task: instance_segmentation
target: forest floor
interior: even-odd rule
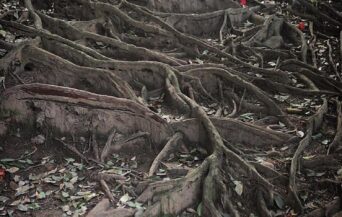
[[[233,1],[207,0],[203,1],[159,0],[138,1],[90,0],[65,1],[59,0],[26,0],[21,2],[1,0],[0,8],[0,216],[115,216],[120,217],[189,216],[283,216],[342,217],[342,96],[342,4],[338,2],[297,0],[291,1]]]

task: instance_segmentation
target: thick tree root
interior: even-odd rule
[[[121,98],[99,95],[75,89],[43,84],[30,84],[26,85],[20,85],[6,90],[2,96],[1,105],[1,109],[14,111],[15,115],[11,118],[14,121],[33,125],[36,124],[43,124],[53,128],[62,133],[79,134],[87,133],[89,130],[94,129],[101,134],[107,134],[114,126],[121,134],[128,134],[140,131],[143,132],[148,132],[152,135],[151,139],[154,144],[162,144],[172,132],[171,127],[161,118],[143,106],[132,101]],[[69,113],[64,110],[65,106],[70,108]],[[148,118],[151,124],[145,123]],[[42,111],[37,113],[34,111]]]
[[[131,183],[136,189],[130,192],[136,201],[142,203],[143,209],[125,209],[117,207],[118,198],[114,197],[107,183],[128,181],[125,176],[101,172],[97,174],[95,180],[99,182],[108,199],[104,199],[86,216],[139,216],[154,217],[162,215],[179,215],[188,208],[197,206],[204,216],[245,216],[255,214],[262,216],[273,216],[275,196],[284,196],[284,189],[288,186],[288,199],[285,203],[301,213],[305,211],[298,194],[297,172],[301,169],[299,163],[304,168],[336,169],[339,158],[335,156],[327,158],[319,155],[311,159],[300,159],[323,121],[323,115],[328,111],[328,98],[342,93],[341,82],[330,78],[309,64],[307,42],[303,33],[283,19],[272,16],[267,20],[253,13],[263,7],[240,8],[236,1],[158,1],[148,0],[148,8],[123,0],[119,3],[109,0],[96,1],[79,0],[66,10],[83,12],[71,14],[70,19],[78,21],[68,21],[57,18],[69,12],[60,11],[61,1],[55,1],[56,12],[51,16],[34,9],[31,0],[25,0],[34,28],[4,19],[0,19],[0,24],[11,32],[36,38],[15,46],[0,40],[0,45],[9,51],[0,61],[0,76],[5,76],[0,101],[0,115],[9,114],[4,121],[9,124],[21,124],[36,127],[39,131],[50,130],[58,136],[91,135],[91,143],[95,158],[87,158],[75,148],[60,140],[63,144],[80,158],[88,162],[103,165],[110,155],[142,144],[144,148],[159,153],[150,166],[148,173],[150,177],[156,173],[161,162],[181,144],[187,149],[196,145],[204,160],[186,174],[175,179],[159,181],[139,177]],[[307,120],[305,133],[292,158],[288,177],[280,161],[266,162],[275,156],[288,157],[299,138],[291,133],[296,132],[301,122],[299,113],[286,107],[286,103],[278,103],[271,97],[279,93],[295,96],[293,103],[302,99],[296,96],[314,97],[324,94],[323,104],[312,117]],[[339,150],[341,135],[341,103],[337,102],[338,112],[337,134],[328,151]],[[190,35],[197,35],[213,31],[221,43],[210,42]],[[216,118],[222,116],[243,117],[241,113],[255,112],[250,124],[231,118]],[[288,42],[301,46],[300,56],[303,62],[297,61]],[[340,26],[342,19],[336,12],[336,18],[331,19],[321,12],[318,20],[329,20]],[[173,14],[174,10],[180,12],[190,12],[194,8],[203,14]],[[314,54],[315,36],[311,27],[312,42],[309,46],[310,52]],[[237,39],[225,39],[226,27],[230,33],[237,34]],[[246,24],[247,20],[257,25],[243,30],[240,26]],[[304,84],[305,88],[294,87],[296,78]],[[171,123],[161,118],[164,113],[172,119]],[[169,13],[151,11],[157,9],[169,12],[171,5],[175,9]],[[275,66],[268,68],[267,61],[276,61]],[[182,116],[180,121],[173,115],[174,110]],[[334,10],[327,6],[323,9],[334,15]],[[200,28],[193,26],[186,28],[189,23],[201,24]],[[203,106],[213,108],[210,114],[204,110]],[[100,154],[98,142],[105,144]],[[335,66],[330,48],[330,63]],[[37,6],[46,2],[33,1]],[[268,49],[256,48],[265,45]],[[280,47],[286,50],[271,50]],[[315,64],[315,55],[310,56]],[[204,64],[193,64],[195,60]],[[337,68],[333,67],[334,72],[338,75]],[[101,140],[107,135],[107,142]],[[309,10],[314,10],[309,3]],[[289,132],[287,128],[296,129]],[[286,144],[288,149],[282,149]]]
[[[337,115],[338,113],[337,118],[336,134],[333,140],[329,145],[328,150],[328,154],[332,152],[330,151],[337,150],[335,149],[341,150],[342,140],[342,110],[341,101],[336,100],[338,101],[336,101],[337,107],[336,105]]]
[[[279,116],[280,119],[284,121],[284,123],[288,125],[289,127],[293,127],[294,125],[287,119],[285,114],[284,113],[275,102],[268,97],[264,92],[257,87],[250,83],[242,79],[238,76],[231,73],[225,70],[217,68],[207,68],[203,69],[200,69],[214,74],[220,76],[225,79],[235,84],[247,89],[250,93],[252,93],[262,102],[266,105],[270,113],[274,115]]]
[[[226,140],[233,143],[240,143],[248,145],[252,144],[257,147],[264,147],[269,145],[276,146],[280,146],[287,142],[286,141],[290,140],[291,136],[287,134],[282,133],[271,130],[265,128],[242,122],[237,120],[225,118],[210,118],[211,122],[215,125],[221,136]],[[205,133],[204,134],[205,130],[198,120],[194,119],[188,119],[182,121],[173,123],[172,125],[175,130],[182,132],[189,141],[193,143],[200,143],[201,145],[205,145],[209,139]]]
[[[299,168],[298,167],[299,158],[301,154],[302,154],[304,150],[311,142],[313,133],[317,131],[321,125],[322,123],[324,114],[327,112],[328,108],[328,104],[326,99],[323,99],[323,104],[316,114],[314,115],[308,120],[306,133],[304,138],[301,141],[292,159],[291,164],[290,172],[289,185],[289,201],[292,201],[294,206],[299,213],[302,213],[304,209],[300,200],[297,194],[296,175]]]
[[[121,208],[117,209],[112,209],[112,206],[109,200],[108,199],[104,199],[96,205],[86,216],[87,217],[107,216],[116,217],[133,217],[135,212],[134,209]]]
[[[154,160],[151,166],[148,174],[150,175],[148,176],[153,176],[153,174],[157,171],[158,167],[159,166],[161,161],[163,160],[173,152],[177,147],[177,145],[178,141],[182,139],[183,135],[180,133],[176,133],[175,135],[171,137],[171,138],[167,143],[162,150],[157,156]]]
[[[97,69],[86,67],[81,67],[46,51],[29,44],[28,45],[24,44],[19,46],[13,50],[3,59],[0,62],[3,63],[4,70],[8,71],[9,66],[14,62],[18,62],[20,63],[17,75],[22,79],[24,83],[44,83],[77,88],[97,93],[110,95],[137,100],[135,94],[128,84],[109,70]],[[10,79],[7,79],[6,87],[14,86],[12,85],[16,83]]]

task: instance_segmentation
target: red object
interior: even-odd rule
[[[247,0],[240,0],[240,3],[242,6],[246,6],[247,4]]]
[[[299,22],[297,26],[298,28],[299,29],[303,31],[305,28],[305,23],[303,22]]]
[[[5,169],[1,168],[0,169],[0,180],[3,180],[5,176],[6,172]]]

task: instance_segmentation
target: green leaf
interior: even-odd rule
[[[204,63],[203,60],[201,60],[198,58],[197,57],[195,61],[199,64],[203,64]]]
[[[95,193],[90,193],[92,194],[84,195],[83,198],[85,201],[89,201],[98,195]]]
[[[62,177],[57,176],[53,175],[51,177],[54,181],[58,181],[57,182],[62,180]]]
[[[21,163],[32,165],[34,164],[32,160],[28,159],[24,159],[26,160],[19,160],[20,164]]]
[[[131,200],[133,198],[131,197],[126,193],[127,194],[123,195],[120,199],[120,202],[125,203]]]
[[[32,165],[34,164],[32,160],[30,159],[26,159],[26,163]]]
[[[279,101],[281,102],[285,102],[289,97],[289,95],[276,95],[278,94],[274,95],[274,98]]]
[[[28,193],[29,190],[35,186],[32,185],[25,185],[18,187],[16,190],[15,196],[24,195],[22,194]]]
[[[74,184],[78,181],[78,177],[77,176],[73,177],[69,182],[72,184]]]
[[[19,199],[20,200],[16,200],[11,203],[10,206],[17,206],[23,202]]]
[[[15,161],[15,159],[9,158],[3,158],[5,159],[0,159],[0,162],[11,162]]]
[[[76,167],[77,167],[78,170],[83,170],[85,168],[83,164],[77,163],[76,162],[72,164]]]
[[[202,202],[198,205],[197,210],[197,212],[198,216],[202,216],[202,212],[203,210],[202,206]]]
[[[340,168],[337,172],[338,177],[339,176],[342,176],[342,168]]]
[[[210,52],[208,50],[204,50],[202,54],[205,55],[206,55]]]
[[[285,206],[284,200],[283,199],[279,194],[275,194],[274,196],[274,200],[278,208],[283,209]]]
[[[6,35],[6,31],[2,30],[0,30],[0,35],[3,37],[7,36]]]
[[[4,196],[0,196],[0,202],[5,203],[8,199],[9,201],[9,198]]]
[[[50,177],[47,177],[42,180],[46,183],[56,184],[55,183],[57,182]]]
[[[37,196],[38,199],[42,199],[46,198],[46,196],[45,192],[42,191],[40,192],[39,193]]]
[[[17,208],[19,208],[17,209],[23,212],[29,211],[28,210],[28,206],[27,205],[19,204]]]
[[[75,159],[71,158],[65,158],[66,162],[67,160],[67,164],[68,164],[75,161]]]
[[[129,201],[125,204],[132,208],[136,208],[141,209],[142,208],[142,204],[138,202]]]
[[[64,205],[63,207],[62,205],[62,210],[65,212],[70,211],[70,206],[68,205]]]
[[[10,217],[12,217],[14,212],[14,210],[7,210],[7,215]]]
[[[330,140],[326,139],[321,142],[323,145],[326,145],[330,142],[328,141]]]
[[[13,15],[17,20],[19,17],[18,11],[15,11],[15,13]]]
[[[40,208],[40,205],[37,203],[31,203],[33,204],[28,204],[28,208],[32,210],[36,210]]]
[[[244,113],[246,114],[241,114],[239,118],[250,120],[254,120],[253,119],[254,114],[252,113]]]
[[[69,197],[69,193],[67,192],[62,191],[62,196],[65,198]]]

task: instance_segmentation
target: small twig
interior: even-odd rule
[[[24,0],[26,8],[27,8],[34,22],[34,24],[35,28],[39,29],[43,29],[43,25],[41,19],[35,11],[35,10],[32,4],[31,0]]]
[[[338,146],[342,144],[342,103],[340,101],[336,100],[337,108],[336,108],[338,116],[337,118],[337,122],[336,133],[334,139],[330,144],[328,149],[327,154],[330,154],[330,151],[336,149]]]
[[[266,204],[265,198],[264,198],[262,190],[260,190],[262,189],[258,190],[257,195],[257,203],[259,210],[261,214],[261,216],[267,217],[271,217],[273,216],[268,209],[268,208]]]
[[[97,177],[95,178],[100,181],[101,180],[107,181],[120,180],[126,180],[126,177],[125,177],[121,175],[106,173],[100,172],[102,173],[98,173]]]
[[[6,90],[6,86],[5,81],[6,83],[5,79],[6,81],[6,77],[5,75],[0,83],[2,84],[4,90]]]
[[[18,80],[21,84],[25,84],[25,82],[15,73],[10,71],[9,73],[13,78]]]
[[[277,60],[276,64],[274,68],[275,70],[279,69],[280,63],[280,57],[278,57]]]
[[[89,163],[88,158],[86,157],[81,153],[77,150],[77,148],[72,146],[57,138],[55,138],[55,140],[60,142],[61,143],[67,148],[73,152],[87,163]]]
[[[14,10],[10,10],[8,11],[7,11],[0,15],[0,19],[2,19],[6,17],[8,15],[14,13]]]
[[[223,104],[224,99],[223,88],[221,79],[218,79],[219,94],[220,96],[221,103]]]
[[[244,99],[246,93],[246,89],[244,89],[244,91],[239,103],[238,110],[237,109],[238,112],[241,111],[242,103]]]
[[[233,104],[233,110],[229,115],[228,113],[228,117],[235,117],[238,111],[237,106],[237,105],[234,99],[231,99]],[[240,105],[239,108],[241,105],[240,103]]]
[[[92,146],[92,147],[95,157],[96,160],[99,161],[100,161],[99,153],[99,149],[98,144],[96,140],[96,135],[94,131],[92,134],[91,142]]]
[[[222,106],[220,106],[214,115],[214,116],[219,117],[221,117],[223,110]]]
[[[84,145],[82,153],[84,154],[88,152],[90,151],[88,150],[90,150],[92,145],[91,144],[91,139],[88,139],[88,143],[87,141],[86,145]],[[82,142],[81,143],[82,145]]]
[[[40,164],[30,166],[24,169],[23,171],[28,171],[34,168],[35,168],[45,165],[41,163],[38,163]]]
[[[119,141],[113,146],[109,148],[107,152],[109,152],[106,154],[108,154],[113,151],[119,150],[122,146],[129,142],[133,141],[141,137],[146,137],[148,138],[149,133],[145,132],[140,132],[136,133],[121,141]],[[149,140],[148,142],[151,144]]]
[[[148,91],[145,85],[144,84],[141,90],[141,96],[144,104],[147,104],[148,102]]]
[[[219,34],[220,43],[223,44],[223,33],[224,29],[227,24],[228,10],[226,10],[224,14],[224,20],[220,29]]]
[[[133,173],[136,173],[136,175],[140,175],[143,173],[136,170],[134,170],[130,168],[128,168],[130,169],[121,167],[113,166],[111,167],[114,169],[118,169],[133,172],[129,174],[133,175]]]
[[[338,71],[335,63],[333,59],[332,52],[333,52],[332,47],[330,43],[330,40],[327,41],[328,50],[329,62],[338,79],[341,81],[342,81],[342,79]]]
[[[311,52],[312,62],[314,67],[317,68],[317,59],[315,51],[314,46],[316,42],[316,37],[314,33],[313,26],[313,22],[310,22],[309,25],[310,35],[311,33],[311,38],[312,38],[310,43],[309,44],[309,48]]]
[[[340,33],[340,70],[342,74],[342,30]]]
[[[311,142],[313,133],[319,128],[321,124],[323,119],[323,115],[327,112],[328,108],[328,104],[326,99],[325,98],[323,104],[321,107],[314,115],[310,117],[307,124],[307,128],[305,137],[301,140],[292,158],[289,176],[289,197],[291,197],[292,205],[294,206],[295,210],[301,213],[305,210],[300,199],[297,193],[296,175],[299,169],[299,160],[306,147],[308,147]]]
[[[100,161],[103,163],[105,159],[108,155],[110,148],[111,145],[114,139],[116,133],[116,129],[114,127],[111,132],[109,136],[108,137],[107,141],[104,148],[103,149],[100,157]]]
[[[101,179],[100,182],[102,188],[104,192],[113,206],[115,206],[115,199],[113,195],[110,190],[110,189],[107,184],[105,180]]]
[[[189,84],[188,89],[188,93],[190,98],[194,100],[195,100],[194,93],[192,86]]]
[[[28,157],[32,155],[38,150],[36,146],[34,146],[34,150],[31,152],[27,154],[25,154],[18,158],[17,160],[20,160]]]

